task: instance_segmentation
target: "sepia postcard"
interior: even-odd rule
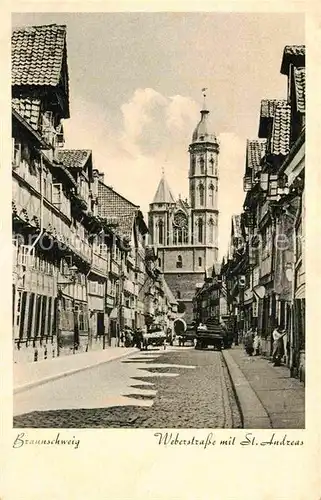
[[[92,3],[46,4],[23,2],[4,12],[1,42],[3,89],[1,98],[2,250],[2,358],[4,471],[0,494],[4,500],[73,499],[220,499],[320,499],[319,366],[320,341],[318,337],[319,138],[320,36],[321,18],[313,5],[269,2],[264,7],[252,2],[173,5],[141,3]]]

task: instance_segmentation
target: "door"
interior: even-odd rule
[[[97,312],[97,335],[98,337],[103,336],[105,332],[104,317],[104,313],[99,312],[98,314]]]

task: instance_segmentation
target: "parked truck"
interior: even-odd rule
[[[201,322],[196,329],[196,342],[195,349],[201,349],[208,348],[208,346],[212,346],[214,350],[215,349],[220,350],[231,347],[232,343],[232,338],[229,332],[227,325],[218,317],[211,317],[206,320],[203,325]]]

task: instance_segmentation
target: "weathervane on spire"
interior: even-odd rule
[[[203,100],[203,109],[206,109],[206,94],[207,96],[206,92],[208,89],[206,88],[202,88]]]

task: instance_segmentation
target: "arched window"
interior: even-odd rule
[[[201,156],[199,160],[200,168],[200,174],[203,175],[204,173],[204,157]]]
[[[210,174],[213,175],[214,173],[214,159],[212,155],[209,161],[210,169]]]
[[[198,242],[201,243],[203,242],[203,221],[200,217],[198,220]]]
[[[164,224],[163,220],[159,220],[158,225],[158,243],[161,245],[163,245],[164,241]]]
[[[158,266],[161,267],[161,258],[158,258]]]
[[[211,183],[209,187],[209,205],[212,206],[213,206],[214,202],[214,187],[212,183]]]
[[[192,176],[195,175],[195,171],[196,161],[194,156],[192,156],[191,159],[191,174]]]
[[[176,264],[176,268],[182,268],[183,264],[182,257],[183,256],[179,255],[178,254]]]
[[[200,268],[202,265],[202,259],[200,256],[198,259],[198,264]]]
[[[212,218],[209,221],[209,242],[212,243],[213,243],[214,239],[214,222]]]
[[[176,297],[177,299],[181,299],[181,293],[178,289],[176,292]]]
[[[204,204],[204,188],[203,184],[200,184],[199,187],[199,201],[201,206],[205,205]]]
[[[195,205],[195,191],[194,186],[191,186],[190,192],[191,204],[192,209]]]

